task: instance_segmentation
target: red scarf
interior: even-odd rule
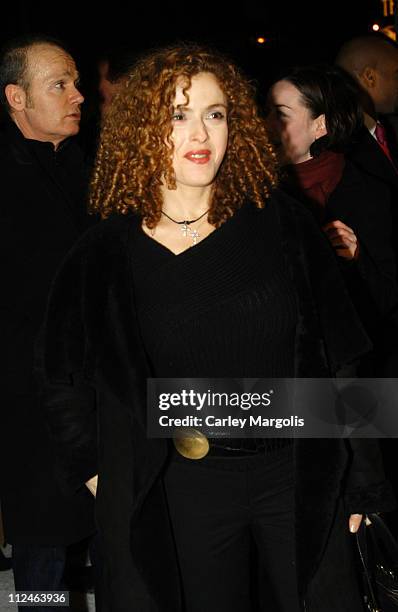
[[[330,195],[336,188],[342,177],[345,164],[345,159],[343,154],[334,152],[328,150],[323,152],[318,156],[301,163],[290,166],[289,169],[296,181],[297,185],[304,193],[310,202],[319,210],[320,206],[323,209]]]

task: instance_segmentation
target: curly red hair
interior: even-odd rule
[[[227,150],[213,186],[209,222],[217,227],[247,200],[252,200],[260,209],[277,181],[276,157],[269,142],[264,120],[259,114],[255,100],[254,88],[233,63],[219,54],[195,45],[182,45],[155,51],[138,61],[120,87],[104,119],[91,185],[90,210],[106,217],[115,212],[125,214],[132,210],[140,214],[150,228],[155,226],[160,218],[162,205],[161,186],[164,182],[169,189],[176,189],[176,182],[172,164],[173,148],[171,137],[173,127],[171,119],[177,83],[183,81],[185,93],[189,89],[192,77],[203,72],[213,73],[227,99],[227,112],[229,133]]]

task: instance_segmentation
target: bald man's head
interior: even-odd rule
[[[343,45],[335,62],[356,78],[363,89],[372,100],[376,113],[389,113],[398,112],[398,47],[384,37],[373,35],[369,35],[352,39]]]

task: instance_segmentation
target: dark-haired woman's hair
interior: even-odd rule
[[[323,150],[328,149],[336,151],[346,151],[355,139],[363,124],[363,113],[360,102],[361,94],[359,87],[356,82],[351,76],[338,66],[321,65],[296,68],[282,79],[295,86],[300,93],[305,106],[310,110],[311,116],[315,118],[323,114],[325,115],[325,120],[327,135],[315,141],[310,150],[312,156],[317,156]]]

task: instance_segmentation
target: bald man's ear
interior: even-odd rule
[[[365,67],[362,73],[358,74],[358,78],[362,86],[367,90],[371,90],[375,88],[376,84],[377,77],[375,69],[371,67]]]
[[[27,98],[26,93],[23,88],[19,85],[13,84],[8,84],[5,88],[5,95],[11,110],[17,111],[21,111],[25,109],[26,105],[26,100]]]

